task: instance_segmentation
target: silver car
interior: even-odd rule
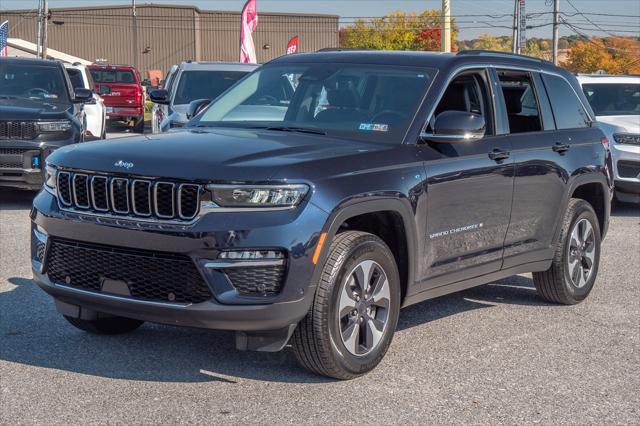
[[[635,76],[594,74],[596,75],[578,75],[578,79],[589,102],[596,115],[597,122],[609,139],[614,165],[615,193],[617,201],[640,203],[640,76]]]
[[[181,127],[188,121],[187,113],[190,103],[195,100],[204,99],[213,100],[240,79],[258,67],[258,65],[226,62],[202,62],[186,61],[173,68],[167,77],[165,88],[149,90],[149,99],[155,103],[152,113],[152,129],[153,133],[165,132],[172,128]]]

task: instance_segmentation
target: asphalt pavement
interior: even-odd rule
[[[603,243],[601,265],[595,288],[585,303],[570,307],[548,304],[537,297],[529,273],[411,306],[402,311],[396,336],[385,359],[372,373],[353,381],[339,382],[312,375],[297,365],[290,349],[277,353],[238,352],[234,348],[234,337],[229,333],[147,324],[131,334],[118,336],[92,336],[71,327],[55,310],[52,300],[31,281],[29,254],[29,210],[33,193],[0,190],[0,424],[199,423],[409,424],[512,424],[516,423],[571,424],[639,424],[640,413],[640,209],[631,206],[619,207],[613,212],[609,234]]]

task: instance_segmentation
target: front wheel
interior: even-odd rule
[[[337,235],[331,245],[316,291],[313,304],[308,314],[297,327],[292,340],[295,356],[305,368],[315,373],[339,379],[351,379],[367,373],[379,364],[391,343],[398,319],[401,295],[399,274],[393,254],[381,239],[371,234],[355,231],[349,231]]]
[[[539,295],[548,301],[568,305],[579,303],[588,296],[594,285],[598,270],[600,254],[601,235],[597,217],[591,205],[586,201],[579,199],[571,199],[566,212],[560,236],[551,266],[547,271],[534,273],[533,277],[535,285]]]

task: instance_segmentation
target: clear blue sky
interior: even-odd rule
[[[334,14],[344,17],[367,16],[380,16],[395,10],[411,11],[416,12],[441,6],[441,0],[258,0],[258,11],[323,13]],[[624,35],[640,36],[640,0],[561,0],[561,10],[568,13],[575,13],[571,3],[582,13],[599,13],[624,15],[618,17],[598,16],[594,15],[567,17],[585,33],[602,36],[609,32]],[[461,33],[459,39],[473,38],[483,33],[489,33],[495,35],[507,34],[511,31],[500,26],[509,26],[508,18],[502,17],[485,18],[473,17],[463,17],[458,15],[483,14],[499,15],[513,12],[513,0],[452,0],[452,14],[460,21]],[[137,0],[138,4],[150,3],[165,4],[194,5],[202,9],[213,10],[240,10],[245,0],[157,0],[151,1]],[[131,0],[49,0],[50,7],[97,6],[102,5],[131,4]],[[24,9],[37,7],[37,0],[0,0],[0,9]],[[553,0],[527,0],[527,13],[551,12]],[[528,36],[551,37],[551,26],[544,26],[528,31]],[[540,15],[529,23],[535,25],[544,25],[551,22],[551,15]],[[563,29],[562,34],[567,35],[572,33],[567,29]],[[499,28],[490,28],[495,24]]]

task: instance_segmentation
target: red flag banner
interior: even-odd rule
[[[256,0],[248,0],[242,9],[241,20],[240,47],[240,63],[257,63],[256,52],[252,34],[256,29],[258,22],[257,4]]]
[[[293,36],[289,41],[287,45],[286,53],[287,55],[292,54],[298,53],[299,49],[299,37],[297,36]]]

